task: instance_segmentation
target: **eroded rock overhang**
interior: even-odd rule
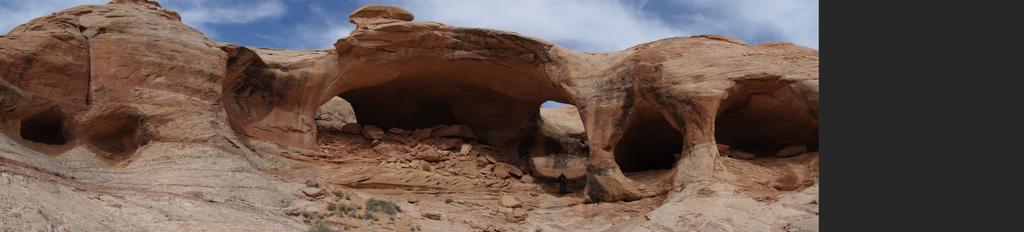
[[[433,22],[414,22],[411,13],[394,7],[368,6],[355,11],[349,19],[358,26],[348,37],[339,39],[334,49],[281,56],[288,51],[249,50],[243,47],[230,47],[229,78],[243,81],[226,81],[224,98],[234,128],[247,135],[294,146],[310,146],[315,143],[316,129],[313,117],[318,106],[337,95],[351,102],[361,123],[411,129],[438,124],[468,124],[486,142],[514,153],[530,132],[531,122],[538,114],[538,104],[551,99],[576,105],[584,122],[590,153],[587,164],[587,195],[596,200],[631,200],[692,182],[712,181],[714,160],[718,155],[718,138],[731,145],[759,150],[769,150],[797,144],[817,144],[817,51],[786,43],[749,44],[723,36],[701,36],[665,39],[632,47],[624,51],[603,53],[576,52],[535,38],[495,30],[452,27]],[[622,173],[621,164],[632,170],[654,165],[673,169],[665,185],[641,191]],[[239,108],[257,108],[256,113],[231,110],[232,105]],[[664,140],[672,144],[643,144]],[[679,150],[666,155],[664,150]]]
[[[136,149],[152,141],[197,141],[229,148],[239,146],[230,139],[230,131],[255,139],[297,147],[313,147],[317,134],[314,116],[319,106],[338,95],[351,102],[361,122],[391,127],[420,127],[430,124],[467,124],[482,141],[516,154],[532,132],[540,103],[552,100],[576,105],[583,123],[588,156],[584,166],[563,167],[565,171],[584,170],[588,196],[597,201],[628,200],[658,193],[677,186],[714,180],[714,163],[719,153],[718,144],[764,153],[793,145],[814,146],[817,141],[818,51],[786,43],[747,44],[724,36],[699,36],[659,40],[616,52],[580,53],[534,38],[503,31],[452,27],[433,22],[416,22],[411,12],[388,6],[365,6],[349,16],[358,28],[328,50],[290,51],[217,44],[180,22],[180,16],[149,1],[117,1],[112,5],[79,7],[20,26],[0,41],[4,53],[9,59],[0,64],[0,127],[9,136],[47,146],[74,146],[79,143],[108,156],[111,165],[126,161]],[[650,168],[670,168],[663,184],[641,188],[622,173]],[[154,16],[149,20],[134,20],[139,15]],[[102,125],[107,118],[115,118],[112,125]],[[143,21],[160,27],[141,26]]]

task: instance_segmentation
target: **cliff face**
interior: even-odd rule
[[[137,230],[303,230],[302,216],[286,215],[324,197],[298,193],[303,179],[327,181],[334,188],[359,193],[382,186],[428,186],[458,192],[489,194],[495,183],[509,183],[535,201],[507,211],[509,230],[536,228],[575,230],[530,218],[547,205],[567,203],[531,193],[551,184],[538,181],[565,174],[580,191],[570,197],[580,202],[629,201],[638,217],[602,229],[621,230],[636,228],[747,230],[804,228],[817,222],[817,154],[817,150],[818,51],[786,43],[749,44],[731,38],[711,35],[664,39],[609,53],[582,53],[511,32],[452,27],[432,22],[416,22],[410,11],[370,4],[348,16],[358,28],[329,49],[306,51],[259,49],[215,42],[181,22],[179,15],[150,0],[115,0],[108,4],[80,6],[22,24],[0,39],[0,174],[0,184],[19,190],[0,193],[0,218],[26,218],[26,222],[1,224],[4,229]],[[411,201],[390,229],[430,227],[432,221],[410,213],[420,206]],[[395,172],[374,170],[363,179],[334,175],[359,162],[372,165],[396,163]],[[498,182],[456,184],[458,177],[472,177],[478,170]],[[329,108],[352,112],[323,112],[322,105],[339,97],[351,104]],[[539,104],[551,100],[568,103],[575,107],[542,111]],[[354,115],[325,126],[323,116]],[[351,158],[370,151],[380,163]],[[353,226],[350,222],[322,222]]]

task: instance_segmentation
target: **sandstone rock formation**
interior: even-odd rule
[[[326,131],[338,133],[341,133],[346,130],[351,132],[354,128],[345,128],[347,125],[357,123],[354,112],[350,103],[339,97],[334,97],[326,103],[319,107],[315,118],[318,131]],[[347,127],[353,127],[354,125]]]
[[[817,221],[818,51],[786,43],[749,44],[728,37],[708,35],[662,39],[613,53],[580,53],[534,38],[496,30],[451,27],[440,23],[415,21],[412,12],[379,4],[362,7],[348,16],[357,29],[328,49],[304,51],[261,49],[215,42],[181,22],[180,15],[151,0],[115,0],[108,4],[79,6],[22,24],[0,39],[0,185],[13,191],[0,191],[0,228],[20,231],[53,228],[77,231],[302,230],[312,222],[371,227],[366,215],[337,221],[312,214],[328,207],[361,210],[375,219],[389,217],[397,222],[375,226],[445,226],[434,209],[424,221],[401,216],[423,217],[417,206],[433,202],[384,204],[357,189],[387,186],[464,191],[474,188],[512,188],[524,191],[516,210],[495,209],[512,227],[491,227],[470,221],[459,222],[477,230],[637,230],[641,229],[746,231],[803,228]],[[635,219],[612,225],[562,226],[575,220],[550,221],[533,215],[558,211],[545,205],[569,204],[570,200],[540,195],[548,182],[530,183],[535,177],[548,180],[564,174],[583,190],[569,197],[583,203],[630,201],[626,206],[648,209]],[[302,179],[328,179],[335,194],[317,187],[317,199],[303,200]],[[329,141],[340,149],[322,149],[324,128],[337,128],[338,139]],[[566,102],[574,107],[540,110],[544,101]],[[719,147],[742,153],[749,161],[728,158]],[[449,199],[432,206],[474,205]],[[444,211],[444,220],[456,220],[462,216]],[[478,179],[459,184],[452,175]],[[617,206],[589,204],[591,210]]]
[[[228,113],[237,129],[252,137],[298,146],[312,146],[316,134],[309,118],[317,106],[338,95],[352,103],[360,122],[388,127],[421,128],[437,124],[463,123],[471,127],[487,142],[512,153],[522,152],[519,145],[530,132],[532,118],[537,117],[539,104],[548,100],[568,102],[578,107],[587,132],[589,149],[587,180],[589,196],[597,201],[628,200],[658,193],[642,193],[622,173],[619,162],[631,162],[629,168],[650,162],[667,163],[677,169],[671,176],[672,186],[711,180],[717,141],[764,150],[778,149],[791,145],[816,143],[817,51],[785,43],[774,43],[750,46],[734,39],[720,36],[702,36],[666,39],[636,46],[621,52],[594,54],[574,52],[543,41],[506,32],[479,29],[455,28],[432,22],[412,22],[403,10],[369,5],[354,12],[349,19],[359,27],[335,44],[335,48],[318,59],[284,60],[288,71],[265,71],[259,74],[229,74],[229,78],[275,80],[263,88],[244,88],[245,94],[261,96],[272,101],[239,103],[229,96],[225,105],[257,105],[284,118],[253,120],[261,115]],[[679,162],[670,157],[641,157],[664,152],[683,153]],[[261,131],[276,130],[283,132],[264,137]],[[226,91],[225,96],[244,94],[237,91]],[[256,123],[238,125],[237,121]],[[259,83],[254,80],[240,83]]]

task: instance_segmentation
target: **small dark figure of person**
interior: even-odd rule
[[[563,173],[558,177],[559,181],[559,189],[561,194],[563,195],[567,193],[567,189],[566,188],[567,184],[567,180]]]

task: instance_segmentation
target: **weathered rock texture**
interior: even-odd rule
[[[594,54],[575,52],[543,41],[506,32],[481,29],[455,28],[432,22],[413,22],[403,10],[369,5],[354,12],[349,19],[359,26],[349,37],[338,40],[333,51],[306,53],[304,59],[271,54],[260,56],[243,47],[234,47],[242,56],[259,62],[233,62],[229,66],[243,65],[245,70],[263,70],[229,75],[229,79],[246,79],[225,86],[226,106],[266,108],[255,112],[228,110],[229,118],[236,129],[251,137],[297,146],[313,146],[316,137],[312,117],[318,106],[338,95],[351,102],[361,123],[391,127],[420,128],[438,124],[463,123],[474,129],[484,141],[513,153],[524,152],[519,145],[531,132],[531,121],[538,116],[538,106],[547,99],[568,102],[578,107],[586,129],[589,148],[587,171],[588,195],[595,200],[630,200],[653,194],[639,191],[621,172],[622,162],[631,170],[642,170],[653,163],[675,169],[671,179],[672,186],[711,180],[714,160],[718,156],[716,136],[728,144],[755,149],[778,149],[791,145],[817,143],[817,54],[815,50],[784,43],[771,43],[752,46],[724,36],[701,36],[666,39],[636,46],[620,52]],[[681,153],[681,159],[675,160],[674,153]],[[239,95],[251,96],[237,101]]]
[[[818,51],[786,43],[747,44],[729,37],[710,35],[663,39],[616,52],[588,53],[573,51],[542,40],[496,30],[451,27],[435,22],[413,22],[414,14],[398,8],[375,5],[359,8],[348,17],[358,27],[330,49],[303,51],[259,49],[211,41],[201,33],[183,24],[178,14],[150,0],[115,0],[108,4],[79,6],[22,24],[0,39],[0,166],[5,191],[0,191],[0,218],[41,217],[49,224],[13,223],[4,229],[63,228],[76,231],[139,230],[299,230],[304,226],[276,212],[287,206],[301,185],[267,174],[279,169],[302,170],[308,163],[274,154],[307,153],[318,145],[318,121],[354,122],[391,132],[379,135],[384,140],[397,134],[455,130],[460,144],[464,141],[490,145],[505,155],[500,161],[529,166],[530,177],[554,178],[561,174],[583,183],[588,201],[630,201],[669,193],[665,206],[678,205],[689,211],[651,212],[648,220],[630,225],[658,225],[671,229],[758,230],[777,226],[806,213],[789,212],[781,222],[766,219],[753,224],[730,224],[716,220],[738,220],[727,211],[716,211],[687,222],[667,222],[672,215],[706,214],[693,206],[731,204],[730,184],[721,183],[719,144],[760,156],[769,156],[786,147],[803,144],[817,151]],[[543,113],[538,105],[551,99],[576,106]],[[623,174],[667,169],[643,184]],[[326,102],[333,112],[349,110],[338,105],[338,96],[349,102],[354,115],[319,111]],[[126,210],[136,216],[123,220],[103,220]],[[205,214],[189,213],[193,207],[209,207]],[[760,203],[745,203],[744,209],[756,210]],[[466,125],[456,130],[436,125]],[[524,213],[517,211],[514,218],[521,223]],[[450,153],[438,153],[436,162]]]

